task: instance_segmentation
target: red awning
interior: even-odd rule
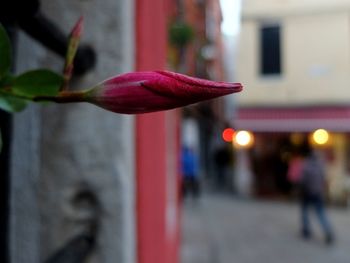
[[[235,128],[259,132],[307,132],[322,128],[331,131],[346,132],[350,131],[350,106],[342,107],[312,107],[290,108],[260,108],[256,107],[252,108],[239,108],[234,123]]]

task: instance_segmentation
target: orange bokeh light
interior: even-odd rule
[[[233,137],[235,132],[232,128],[226,128],[222,133],[222,137],[224,141],[228,142],[232,142],[233,141]]]

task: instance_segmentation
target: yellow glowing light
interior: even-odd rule
[[[242,147],[246,147],[251,145],[253,141],[253,137],[251,133],[247,131],[239,131],[236,133],[235,140],[236,144]]]
[[[314,132],[312,136],[313,139],[316,144],[323,145],[327,143],[329,139],[329,134],[326,130],[322,129],[319,129],[315,131]]]

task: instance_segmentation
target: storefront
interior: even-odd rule
[[[259,197],[291,197],[293,193],[293,188],[287,176],[290,161],[298,146],[303,139],[307,138],[312,146],[322,155],[325,164],[327,177],[327,192],[329,200],[335,203],[343,204],[347,204],[349,199],[350,177],[350,107],[342,107],[337,107],[264,108],[242,108],[238,110],[237,117],[235,121],[235,129],[251,131],[254,141],[248,149],[242,149],[242,147],[236,147],[238,152],[245,151],[248,156],[248,164],[243,165],[250,171],[246,174],[251,174],[251,182],[250,186],[252,195]]]

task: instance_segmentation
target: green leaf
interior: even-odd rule
[[[27,103],[27,101],[22,99],[16,98],[12,96],[8,95],[0,94],[0,108],[6,111],[11,113],[16,112],[18,112],[22,110],[26,107]]]
[[[176,22],[172,24],[168,30],[168,34],[169,42],[176,47],[183,47],[190,43],[193,40],[194,36],[194,32],[192,27],[188,24],[184,22]]]
[[[61,86],[63,82],[63,77],[54,72],[47,70],[43,69],[41,70],[37,70],[29,71],[15,78],[12,85],[12,92],[19,95],[28,97],[29,99],[38,96],[53,96],[57,95]]]
[[[8,88],[8,87],[12,86],[13,80],[14,80],[14,76],[10,75],[12,74],[8,74],[6,75],[1,79],[0,80],[0,89],[4,88]]]
[[[11,44],[8,36],[3,26],[0,23],[0,79],[1,79],[10,71],[11,63]]]
[[[0,131],[0,154],[2,149],[3,144],[2,139],[1,128]]]

